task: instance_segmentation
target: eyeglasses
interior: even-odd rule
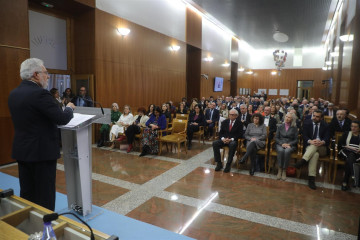
[[[47,75],[50,73],[47,71],[39,71],[35,73],[38,73],[36,74],[43,73]]]

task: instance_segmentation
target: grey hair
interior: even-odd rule
[[[241,103],[240,108],[243,107],[245,107],[247,110],[247,105],[246,104],[242,104]]]
[[[237,117],[239,115],[238,111],[235,109],[231,109],[229,112],[229,113],[234,112],[232,113],[236,113]]]
[[[288,112],[286,115],[290,114],[292,118],[291,126],[293,127],[297,127],[296,120],[297,120],[297,116],[293,113]]]
[[[119,107],[117,103],[113,103],[112,106],[115,106],[118,111],[119,109]]]
[[[20,70],[20,76],[22,80],[30,80],[35,72],[41,72],[42,70],[42,66],[44,66],[44,62],[41,60],[37,58],[29,58],[21,63]]]

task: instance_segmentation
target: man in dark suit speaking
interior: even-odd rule
[[[59,132],[56,125],[66,125],[73,117],[73,110],[75,107],[73,103],[68,103],[64,111],[58,107],[58,104],[47,89],[49,76],[42,60],[34,58],[31,58],[24,61],[20,67],[20,75],[23,80],[18,87],[11,91],[8,100],[8,104],[15,131],[12,152],[12,158],[16,159],[18,163],[20,188],[20,196],[26,199],[51,210],[55,210],[55,185],[57,160],[60,156],[59,137]]]
[[[228,160],[224,172],[226,173],[230,171],[233,157],[237,148],[238,140],[241,136],[243,131],[243,125],[238,116],[239,114],[237,110],[231,109],[229,113],[229,119],[224,120],[221,125],[221,128],[219,134],[219,139],[213,142],[213,146],[214,158],[217,165],[214,171],[220,171],[223,167],[221,160],[220,153],[220,149],[226,145],[229,147]]]

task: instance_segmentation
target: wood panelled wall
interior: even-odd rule
[[[289,89],[289,96],[296,96],[297,86],[297,80],[314,80],[312,96],[316,98],[321,97],[321,90],[325,87],[322,83],[322,80],[328,79],[328,73],[320,69],[283,69],[280,76],[276,75],[271,75],[271,70],[268,69],[264,70],[253,70],[254,74],[250,75],[243,73],[239,74],[238,81],[238,88],[251,88],[252,90],[257,92],[258,89],[278,89],[278,94],[280,89]],[[281,97],[279,94],[275,96],[269,96],[272,98],[276,98]]]
[[[0,67],[1,75],[0,79],[1,83],[0,94],[0,145],[0,165],[15,161],[11,157],[11,153],[14,130],[8,107],[8,97],[10,92],[20,84],[21,80],[19,74],[21,62],[30,57],[29,44],[28,8],[28,4],[27,0],[10,1],[4,0],[0,0],[1,9],[0,10],[1,21],[0,28],[0,50],[1,62]]]
[[[221,65],[227,60],[222,56],[212,53],[207,52],[209,51],[202,51],[201,74],[207,74],[209,79],[201,78],[201,92],[200,90],[201,97],[209,98],[209,96],[230,96],[230,89],[231,67],[231,62],[227,61],[230,65],[227,68]],[[224,78],[223,92],[214,92],[214,77],[220,77]],[[214,61],[208,62],[204,61],[204,57],[205,58],[209,56],[213,57]]]
[[[147,107],[150,103],[160,104],[170,100],[178,102],[185,96],[186,80],[186,44],[177,40],[123,19],[97,9],[95,11],[95,70],[96,92],[96,99],[105,106],[109,107],[113,102],[117,102],[122,110],[123,104],[128,104],[135,109],[141,105]],[[126,27],[131,29],[130,35],[123,37],[118,35],[115,30],[120,27]],[[168,49],[173,44],[179,45],[181,49],[177,52],[173,52]]]
[[[186,43],[193,46],[198,48],[201,49],[202,45],[202,17],[198,14],[188,8],[186,8]]]

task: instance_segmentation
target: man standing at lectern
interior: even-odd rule
[[[66,125],[73,117],[73,111],[75,107],[73,103],[68,103],[64,111],[58,107],[58,104],[47,89],[49,76],[42,60],[35,58],[31,58],[24,61],[20,67],[20,77],[23,80],[18,87],[11,91],[8,100],[8,104],[15,131],[15,135],[13,140],[12,157],[18,162],[20,189],[20,196],[39,205],[51,210],[55,210],[55,199],[56,191],[55,187],[57,159],[60,158],[59,135],[57,125]]]

